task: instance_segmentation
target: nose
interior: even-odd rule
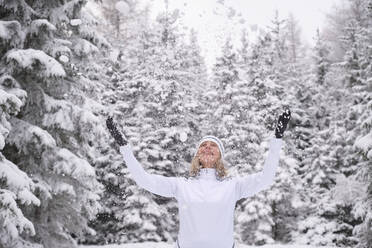
[[[204,151],[209,152],[207,153],[211,153],[213,149],[212,145],[207,145],[206,147],[205,145]]]

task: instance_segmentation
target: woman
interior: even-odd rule
[[[147,173],[134,156],[130,145],[120,133],[110,117],[105,121],[111,134],[119,145],[121,152],[131,174],[139,186],[155,194],[167,197],[173,197],[177,199],[179,211],[179,232],[175,247],[180,248],[229,248],[234,247],[233,232],[235,202],[242,198],[250,197],[262,190],[266,189],[272,184],[278,164],[283,134],[290,119],[290,112],[287,108],[284,113],[280,115],[275,130],[275,137],[270,140],[269,153],[261,172],[241,177],[228,177],[223,163],[224,151],[223,143],[215,136],[204,136],[199,143],[197,152],[193,159],[189,178],[177,177],[168,177]]]

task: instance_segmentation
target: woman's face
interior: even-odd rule
[[[204,141],[199,147],[197,154],[197,155],[199,158],[200,163],[204,166],[203,167],[209,168],[213,168],[220,157],[221,155],[217,144],[211,141]]]

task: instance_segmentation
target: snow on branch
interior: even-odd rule
[[[17,21],[0,21],[0,38],[3,40],[11,40],[14,34],[19,34],[21,27],[20,23]]]
[[[82,23],[79,28],[79,32],[82,38],[83,38],[91,42],[99,48],[111,48],[110,44],[105,37],[104,37],[93,28],[91,27],[98,24],[99,24],[96,18],[93,16],[87,11],[83,9],[82,8],[81,15],[82,19]]]
[[[46,111],[43,117],[42,125],[46,127],[58,128],[64,130],[72,132],[78,132],[82,139],[92,139],[92,130],[94,130],[94,137],[102,137],[106,135],[106,130],[102,127],[102,120],[94,114],[93,115],[92,111],[103,111],[102,107],[94,101],[88,98],[86,100],[87,102],[82,107],[74,105],[67,101],[63,100],[58,100],[54,99],[46,94],[43,95],[44,98],[43,100],[44,106]]]
[[[44,105],[46,112],[43,117],[42,124],[43,126],[48,127],[58,128],[69,131],[73,132],[75,129],[72,117],[72,112],[75,107],[70,103],[66,101],[62,100],[57,100],[45,94],[43,95],[44,99]]]
[[[19,68],[31,71],[35,70],[37,65],[41,65],[42,76],[51,77],[53,76],[58,77],[64,77],[66,74],[61,64],[53,58],[49,56],[44,52],[40,50],[30,49],[23,50],[21,49],[12,49],[5,55],[7,63],[13,63],[15,67],[19,67]]]
[[[34,184],[27,174],[21,170],[14,164],[1,155],[0,156],[2,157],[0,163],[0,178],[5,181],[8,190],[12,191],[16,196],[17,199],[23,204],[29,205],[32,204],[37,205],[41,205],[39,199],[31,192],[34,188]]]
[[[88,40],[100,48],[111,48],[111,46],[109,42],[100,34],[95,31],[90,27],[85,25],[82,25],[79,31],[81,35],[84,39]]]
[[[51,167],[54,173],[64,176],[69,176],[78,180],[78,181],[89,178],[94,179],[95,177],[95,170],[87,161],[77,156],[65,148],[58,148],[54,139],[48,132],[19,119],[14,118],[10,121],[14,127],[11,131],[7,139],[8,143],[15,145],[21,151],[26,154],[42,154],[40,163]],[[71,188],[62,187],[61,190],[70,194],[74,195],[73,189]],[[21,192],[24,199],[30,201],[30,194],[27,192]],[[94,180],[89,180],[87,181],[81,181],[82,184],[89,184],[94,183]],[[14,173],[10,175],[8,169],[8,177],[15,176]],[[23,181],[27,181],[19,177],[17,177]],[[17,182],[15,179],[13,182]],[[45,153],[44,151],[49,151]]]
[[[80,13],[81,15],[81,19],[85,20],[84,21],[84,24],[87,24],[91,26],[98,25],[99,23],[99,22],[96,17],[91,14],[86,8],[86,6],[84,6],[81,11]]]
[[[73,16],[77,11],[77,10],[82,8],[84,4],[84,1],[80,0],[71,0],[73,1],[69,1],[60,7],[52,9],[49,17],[50,17],[51,24],[52,23],[56,25],[63,22],[69,23],[70,19],[75,19],[79,17]]]
[[[20,233],[27,232],[31,235],[35,235],[35,230],[33,224],[26,218],[24,216],[22,212],[18,207],[16,201],[16,195],[12,192],[6,189],[0,189],[0,203],[1,201],[0,208],[1,210],[0,221],[2,224],[2,229],[0,233],[0,242],[3,244],[11,243],[14,240],[18,238]]]
[[[73,26],[78,26],[82,24],[82,23],[81,19],[71,19],[70,21],[70,25]]]
[[[366,135],[358,138],[357,139],[355,142],[354,146],[359,149],[363,151],[363,153],[365,153],[368,159],[372,159],[372,132],[370,132]]]
[[[17,88],[21,88],[21,87],[17,80],[12,77],[12,76],[8,74],[4,74],[0,76],[0,85],[7,88],[12,88],[16,87]]]
[[[3,8],[9,10],[15,14],[15,15],[22,16],[24,20],[29,20],[31,19],[31,15],[38,16],[39,16],[39,14],[27,4],[25,0],[21,0],[7,1],[0,0],[0,8]]]
[[[53,189],[53,193],[56,194],[66,194],[70,195],[74,197],[76,196],[76,193],[73,186],[69,184],[62,182],[57,182],[54,187]],[[65,174],[63,173],[58,173],[61,174]]]
[[[1,21],[0,19],[0,44],[3,45],[8,43],[12,46],[10,47],[15,47],[23,42],[24,38],[24,33],[21,29],[21,24],[17,21]]]
[[[70,48],[68,48],[72,46],[72,42],[65,40],[56,38],[54,39],[47,40],[43,48],[44,51],[48,54],[57,59],[57,57],[60,61],[67,62],[68,62],[72,52]],[[67,59],[65,60],[61,59],[62,56],[62,58],[66,57]]]
[[[357,199],[363,197],[364,193],[365,191],[366,193],[366,185],[362,182],[360,182],[355,179],[351,177],[346,178],[343,174],[341,174],[336,176],[336,185],[332,190],[332,195],[336,202],[340,203],[343,205],[351,205],[356,202],[354,201]]]
[[[10,124],[6,119],[5,117],[1,117],[0,132],[0,149],[3,149],[5,147],[5,143],[6,137],[7,137],[9,133],[9,129],[11,129]]]
[[[56,160],[53,164],[53,171],[58,174],[70,176],[73,178],[80,180],[80,179],[93,178],[95,177],[95,171],[93,167],[85,160],[78,157],[74,154],[68,150],[64,148],[63,148],[59,150],[55,156],[55,160]]]
[[[29,178],[27,174],[21,170],[14,164],[8,160],[0,153],[0,181],[4,182],[1,190],[0,188],[0,221],[1,225],[0,238],[0,244],[8,244],[13,242],[19,238],[19,233],[26,232],[31,235],[35,235],[34,225],[26,218],[24,216],[17,204],[20,203],[25,205],[29,205],[33,204],[38,206],[40,205],[40,201],[32,192],[35,188],[33,181]]]
[[[7,119],[9,114],[14,115],[18,113],[20,109],[24,104],[27,96],[27,92],[19,88],[15,88],[20,86],[18,82],[14,78],[9,75],[5,74],[0,77],[0,107],[3,113],[0,117],[0,149],[3,149],[5,145],[5,140],[9,133],[11,126]]]
[[[16,118],[12,118],[11,123],[13,127],[7,139],[7,142],[16,146],[20,150],[27,154],[40,154],[49,148],[53,148],[56,146],[56,142],[52,136],[46,131],[36,126],[30,124],[22,120]]]
[[[105,128],[103,128],[102,124],[102,120],[91,112],[85,109],[81,109],[80,111],[76,113],[79,120],[79,124],[81,129],[85,130],[91,134],[93,129],[94,131],[94,136],[97,137],[101,137],[105,136],[106,132]]]
[[[33,20],[30,25],[29,33],[34,35],[38,35],[40,31],[45,32],[45,31],[50,32],[55,31],[56,29],[56,27],[47,20],[45,19],[36,19],[38,20]]]
[[[11,114],[15,114],[19,112],[21,107],[22,106],[24,102],[21,101],[16,95],[12,94],[9,93],[0,88],[0,106],[2,110],[3,111]],[[24,91],[22,92],[20,91],[16,93],[18,93],[22,94],[21,97],[24,97],[25,92]]]
[[[87,56],[95,54],[99,52],[99,49],[94,45],[88,41],[84,39],[78,39],[73,49],[75,53],[79,56]]]

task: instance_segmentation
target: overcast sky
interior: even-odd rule
[[[260,27],[264,29],[271,21],[277,8],[280,18],[286,18],[291,12],[299,22],[302,32],[302,40],[311,44],[317,28],[322,28],[325,20],[325,14],[329,12],[333,6],[342,0],[188,0],[169,0],[169,9],[179,8],[184,15],[182,17],[182,24],[190,28],[194,28],[199,33],[199,41],[204,55],[209,66],[214,62],[214,58],[220,53],[220,48],[228,35],[238,42],[242,27],[246,27],[252,40],[259,31]],[[150,3],[153,17],[158,13],[165,10],[165,0],[140,0],[144,3]]]

